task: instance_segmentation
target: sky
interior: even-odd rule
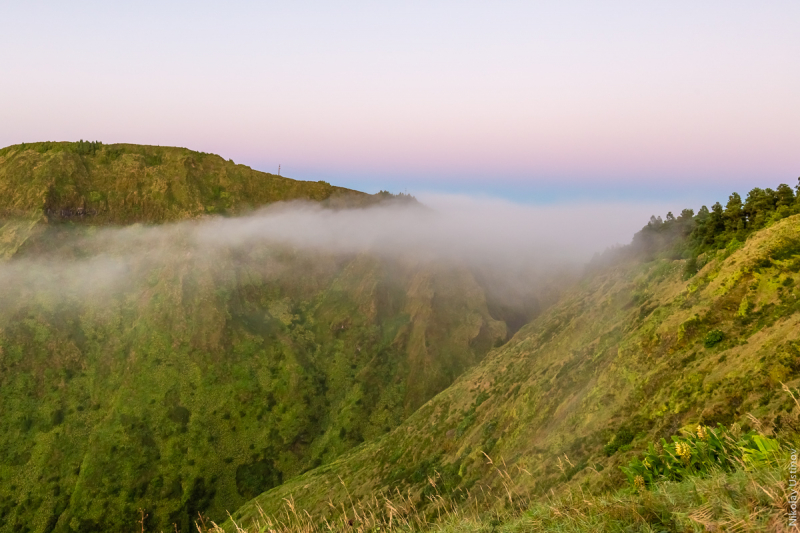
[[[216,153],[252,167],[298,179],[321,180],[361,190],[488,197],[535,205],[580,202],[665,203],[677,210],[725,200],[730,191],[797,183],[800,161],[800,2],[795,1],[615,2],[234,2],[16,2],[3,6],[0,27],[0,146],[44,140],[92,140],[178,146]]]

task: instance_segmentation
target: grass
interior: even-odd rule
[[[488,511],[478,492],[459,502],[435,492],[429,496],[430,505],[422,512],[410,496],[399,493],[374,495],[371,499],[354,504],[340,504],[331,515],[336,518],[321,518],[301,510],[289,498],[276,516],[269,516],[261,510],[258,518],[249,523],[229,524],[228,530],[240,533],[270,533],[387,532],[423,532],[436,533],[465,532],[540,532],[544,533],[631,532],[649,533],[719,531],[754,532],[790,532],[787,514],[789,495],[785,464],[730,471],[714,470],[706,476],[691,476],[679,482],[660,481],[644,492],[624,490],[601,496],[592,495],[574,489],[558,495],[549,495],[531,502],[511,494],[504,497],[498,496],[493,509]],[[198,517],[195,526],[200,533],[223,533],[222,527]],[[428,482],[435,490],[436,480],[431,478]]]
[[[681,437],[673,437],[673,444],[658,443],[645,452],[643,461],[637,458],[624,468],[631,482],[627,487],[596,495],[579,487],[563,484],[547,494],[537,496],[522,491],[503,460],[497,461],[484,453],[485,460],[503,479],[503,491],[497,492],[480,484],[459,495],[443,489],[443,476],[435,471],[426,479],[425,506],[409,489],[405,494],[397,488],[373,493],[371,497],[354,502],[343,479],[338,479],[348,496],[347,501],[336,504],[329,499],[327,512],[314,514],[299,509],[292,498],[286,498],[280,510],[272,517],[259,506],[257,516],[237,522],[232,517],[223,528],[200,517],[195,526],[200,533],[221,533],[226,530],[238,533],[272,532],[289,533],[321,533],[341,531],[432,532],[525,532],[582,533],[600,531],[616,532],[753,531],[790,531],[788,513],[792,499],[792,486],[789,481],[790,455],[797,455],[798,435],[792,434],[780,445],[777,440],[755,431],[744,433],[735,425],[713,429],[701,426]],[[574,465],[566,456],[558,462],[562,472]],[[800,412],[800,404],[787,386],[786,391]],[[517,469],[517,476],[531,473]]]
[[[193,151],[183,148],[121,144],[107,145],[80,141],[76,143],[64,142],[29,143],[0,149],[0,218],[26,217],[36,213],[44,214],[51,223],[88,224],[126,224],[136,222],[159,223],[214,214],[231,215],[244,212],[276,201],[303,200],[323,202],[329,205],[363,205],[397,197],[390,194],[370,195],[320,182],[300,181],[254,170],[216,155]]]
[[[800,383],[800,319],[797,284],[794,263],[798,256],[783,251],[792,248],[800,227],[798,215],[752,235],[733,254],[710,257],[692,280],[683,280],[683,260],[625,261],[596,271],[481,363],[403,422],[398,429],[345,455],[325,467],[307,473],[266,492],[233,513],[234,521],[247,521],[258,515],[257,506],[272,514],[289,498],[313,515],[324,512],[324,502],[329,498],[336,504],[369,500],[374,492],[392,486],[412,495],[423,509],[431,504],[425,500],[427,477],[438,471],[442,476],[441,493],[457,498],[479,486],[496,497],[507,493],[506,485],[535,499],[564,486],[590,494],[606,493],[628,483],[621,469],[655,442],[679,433],[680,428],[740,424],[744,433],[756,429],[751,415],[760,421],[765,435],[800,433],[800,422],[794,401],[782,390],[784,382],[796,397]],[[507,465],[513,484],[485,461],[484,452]],[[747,317],[738,313],[746,296]],[[339,478],[348,481],[349,493],[339,484]],[[765,264],[764,257],[781,257]]]

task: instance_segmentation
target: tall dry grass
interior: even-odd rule
[[[558,496],[550,496],[520,505],[508,505],[509,501],[518,498],[509,485],[507,493],[494,495],[496,506],[490,508],[486,491],[469,494],[466,499],[457,502],[436,492],[428,497],[428,505],[422,506],[409,493],[375,494],[370,500],[329,505],[335,518],[318,517],[298,508],[288,498],[278,514],[270,515],[259,508],[259,517],[249,523],[228,522],[225,529],[198,516],[196,527],[199,533],[306,533],[390,533],[421,532],[441,533],[468,532],[546,532],[550,533],[637,532],[790,532],[788,517],[789,486],[786,480],[787,464],[755,470],[717,471],[706,477],[694,477],[678,482],[660,482],[643,492],[626,489],[613,494],[598,496],[588,495],[577,489]],[[436,490],[436,480],[431,478],[428,483]]]

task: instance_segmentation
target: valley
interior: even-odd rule
[[[357,509],[386,513],[388,498],[401,498],[407,508],[405,530],[436,529],[445,506],[455,518],[474,511],[475,528],[518,523],[546,502],[616,495],[634,507],[662,482],[709,484],[705,465],[690,475],[636,480],[641,457],[655,443],[678,454],[674,435],[701,441],[705,431],[735,431],[746,439],[744,458],[760,438],[785,450],[798,444],[800,425],[800,197],[787,185],[730,197],[728,204],[651,219],[627,246],[605,251],[575,275],[556,270],[538,272],[525,287],[502,272],[435,254],[287,238],[265,237],[265,228],[310,218],[280,218],[281,213],[348,213],[426,214],[429,210],[407,195],[361,193],[322,182],[304,182],[255,171],[217,156],[179,148],[80,142],[15,145],[0,152],[0,532],[194,531],[199,523],[256,531],[291,507],[308,515],[308,531],[328,522],[365,531],[387,526]],[[758,466],[712,473],[745,486],[756,476],[775,491],[775,458],[765,457]],[[678,530],[670,509],[648,522]],[[758,513],[777,517],[777,504],[766,502]]]

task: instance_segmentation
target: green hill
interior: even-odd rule
[[[0,532],[192,531],[195,523],[223,522],[231,510],[237,523],[248,527],[290,503],[308,526],[297,531],[327,531],[325,520],[337,519],[337,529],[378,530],[387,524],[356,514],[366,508],[395,517],[391,501],[403,506],[401,529],[425,529],[445,508],[457,519],[475,511],[475,531],[534,529],[525,515],[501,525],[501,513],[525,510],[554,531],[597,530],[620,521],[678,531],[694,517],[668,518],[675,508],[693,501],[702,517],[734,506],[731,517],[783,503],[758,504],[765,494],[781,494],[774,463],[758,473],[714,469],[706,478],[640,479],[634,489],[621,466],[647,467],[638,459],[651,443],[693,428],[722,424],[750,436],[749,429],[796,444],[800,428],[800,348],[800,200],[788,186],[731,195],[728,204],[652,219],[628,246],[597,258],[573,287],[543,287],[502,299],[491,273],[441,261],[316,250],[263,241],[245,246],[223,238],[213,246],[197,243],[197,228],[282,200],[307,200],[336,209],[365,206],[394,198],[263,174],[215,156],[182,149],[78,142],[19,145],[0,150]],[[581,522],[582,505],[593,506],[599,519]],[[561,528],[564,516],[573,521],[573,529]]]
[[[352,205],[371,201],[372,196],[321,182],[304,182],[253,170],[215,155],[180,148],[119,144],[105,145],[100,142],[60,142],[33,143],[10,146],[0,150],[0,218],[25,216],[41,211],[52,221],[65,221],[98,224],[106,223],[161,222],[195,217],[205,214],[233,214],[273,202],[300,199]]]
[[[6,148],[0,154],[0,187],[5,217],[0,226],[0,242],[5,260],[0,260],[0,515],[0,531],[132,531],[139,508],[148,510],[148,529],[189,531],[199,512],[219,522],[249,498],[389,431],[507,337],[507,325],[490,314],[483,288],[468,270],[447,265],[298,250],[286,245],[218,246],[211,251],[193,245],[192,232],[199,222],[160,226],[155,223],[214,213],[234,214],[276,200],[307,199],[335,207],[362,205],[386,199],[388,194],[371,196],[319,183],[304,183],[256,172],[214,156],[178,149],[130,146],[47,143]],[[119,268],[123,268],[120,283],[109,283]]]
[[[800,215],[793,194],[785,209],[774,201],[769,209],[734,218],[741,210],[734,197],[725,211],[719,206],[651,221],[629,247],[598,260],[583,281],[566,293],[560,302],[523,327],[508,343],[495,350],[391,432],[327,464],[262,494],[232,515],[241,527],[279,512],[287,502],[318,520],[334,518],[343,513],[354,521],[361,505],[380,509],[384,496],[408,503],[421,516],[434,521],[445,500],[463,506],[462,514],[473,508],[522,506],[552,493],[573,491],[590,507],[593,497],[628,484],[621,469],[651,443],[680,433],[682,428],[736,424],[795,441],[800,433],[800,409],[783,385],[800,398]],[[610,506],[596,512],[628,516]],[[563,511],[583,516],[593,511],[582,508]],[[497,521],[488,520],[475,528],[495,528]],[[540,506],[557,514],[556,503]],[[750,195],[758,200],[763,192],[759,189]]]

